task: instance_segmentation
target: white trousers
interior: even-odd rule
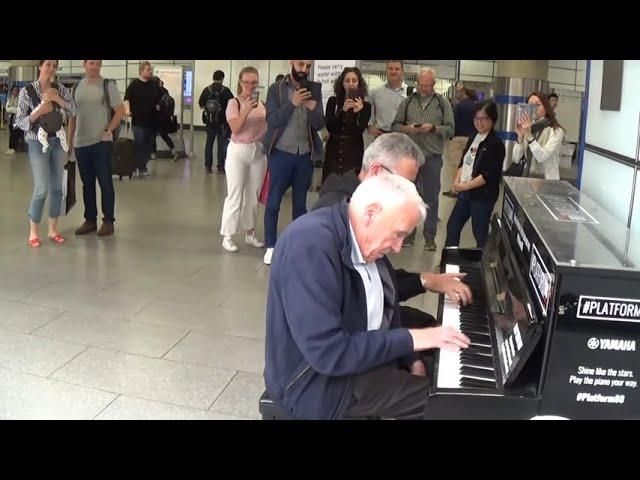
[[[262,152],[262,144],[258,142],[247,144],[241,144],[231,141],[228,146],[225,164],[227,188],[227,195],[224,202],[220,235],[229,236],[236,234],[241,222],[243,230],[248,231],[255,229],[258,207],[258,198],[264,179],[267,161],[266,157]]]

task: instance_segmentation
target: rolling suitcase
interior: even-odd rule
[[[115,142],[112,169],[112,174],[119,176],[121,181],[123,177],[127,176],[131,179],[137,167],[134,148],[133,132],[131,126],[131,120],[127,119],[120,135]]]

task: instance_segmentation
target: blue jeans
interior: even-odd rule
[[[270,173],[270,185],[267,203],[264,216],[265,240],[267,248],[273,248],[276,244],[278,219],[281,201],[287,189],[292,185],[292,214],[293,220],[306,213],[306,202],[307,192],[311,184],[313,172],[313,166],[309,153],[301,155],[281,151],[274,148],[268,158],[268,169]]]
[[[114,222],[114,213],[115,195],[111,171],[112,168],[113,142],[108,142],[102,141],[92,145],[76,148],[75,153],[83,186],[83,198],[85,207],[84,218],[88,221],[96,223],[97,219],[96,190],[96,178],[100,186],[102,211],[104,216],[103,221]]]
[[[40,223],[42,217],[46,196],[50,193],[49,204],[49,218],[54,219],[59,217],[61,212],[63,172],[67,154],[62,148],[58,138],[54,137],[48,139],[50,147],[47,153],[42,153],[42,146],[37,140],[28,140],[28,154],[34,181],[34,188],[28,214],[33,223]]]
[[[460,241],[461,232],[470,216],[472,221],[472,231],[478,247],[483,248],[485,245],[488,237],[491,214],[496,201],[482,200],[471,200],[469,192],[461,192],[458,196],[458,198],[450,217],[447,226],[447,234],[445,246],[458,246]]]
[[[146,171],[148,162],[151,154],[152,153],[156,135],[156,130],[154,126],[138,125],[134,125],[132,126],[134,138],[134,154],[136,158],[137,167],[142,171]]]

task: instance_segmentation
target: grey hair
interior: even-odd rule
[[[436,70],[430,67],[421,67],[419,71],[418,77],[422,75],[427,74],[431,75],[435,80],[436,78]]]
[[[362,170],[366,172],[369,170],[373,163],[378,163],[392,170],[402,159],[407,158],[413,159],[417,163],[419,167],[425,164],[425,158],[423,153],[414,141],[407,134],[396,132],[381,135],[374,140],[364,152],[362,166]]]
[[[414,183],[407,179],[397,174],[386,174],[367,178],[359,185],[351,197],[350,204],[357,210],[363,209],[372,204],[378,204],[385,208],[393,207],[407,203],[413,203],[418,210],[420,215],[420,223],[425,221],[427,213],[427,208],[419,194]]]

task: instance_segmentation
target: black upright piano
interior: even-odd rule
[[[594,201],[567,182],[505,176],[502,214],[493,216],[489,241],[484,249],[444,248],[441,261],[441,272],[467,272],[465,282],[471,286],[474,297],[473,305],[463,307],[440,295],[437,318],[444,324],[459,329],[470,337],[471,347],[455,352],[437,351],[431,375],[433,382],[425,411],[425,419],[528,419],[547,416],[577,419],[640,419],[640,234],[635,234]]]

